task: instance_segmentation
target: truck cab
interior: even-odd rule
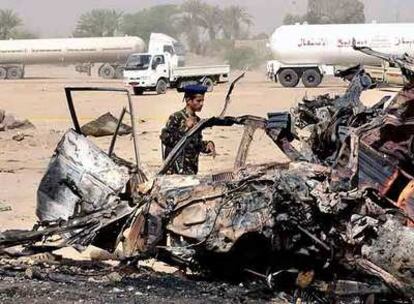
[[[380,64],[372,65],[364,65],[364,69],[366,73],[371,79],[372,82],[382,84],[394,86],[403,86],[407,84],[407,82],[402,73],[400,68],[396,66],[385,61]],[[339,66],[335,66],[335,76],[337,76],[339,72],[344,70],[350,68],[350,66],[341,66],[337,65]]]
[[[366,72],[371,78],[373,81],[390,85],[402,86],[406,84],[406,81],[403,76],[400,68],[385,61],[380,65],[365,65],[364,68]]]
[[[154,54],[157,53],[166,53],[170,54],[173,60],[175,61],[176,65],[180,67],[185,65],[185,59],[186,51],[184,46],[180,42],[173,38],[167,35],[160,33],[152,33],[150,37],[148,48],[148,53]]]
[[[135,95],[142,95],[144,91],[155,91],[159,94],[164,94],[167,90],[170,79],[171,70],[174,60],[171,60],[171,56],[167,53],[161,54],[137,53],[129,56],[124,71],[124,76],[127,83],[132,86]]]

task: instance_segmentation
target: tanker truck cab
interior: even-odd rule
[[[185,61],[186,51],[184,46],[180,42],[173,38],[167,35],[160,33],[152,33],[150,37],[148,48],[148,53],[154,54],[159,53],[168,53],[171,55],[172,59],[176,61],[177,66],[185,66]]]
[[[124,71],[124,76],[126,84],[131,86],[135,95],[141,95],[146,91],[154,91],[158,94],[165,94],[168,88],[181,88],[189,84],[201,83],[207,86],[209,91],[212,91],[215,84],[222,82],[227,82],[230,71],[230,66],[226,65],[196,66],[192,66],[178,67],[178,61],[175,55],[171,56],[167,51],[166,53],[138,53],[130,55],[127,61]]]

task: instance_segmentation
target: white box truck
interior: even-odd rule
[[[317,87],[322,81],[324,75],[331,74],[335,65],[348,66],[359,64],[370,65],[383,65],[382,60],[354,51],[352,47],[353,39],[357,46],[367,46],[381,52],[401,55],[405,53],[414,55],[414,24],[405,23],[395,24],[383,24],[371,23],[369,24],[339,24],[317,25],[300,24],[278,27],[270,38],[270,45],[274,60],[268,63],[268,77],[279,82],[285,87],[296,87],[301,80],[305,87]]]
[[[229,65],[190,66],[179,67],[176,55],[165,52],[163,53],[139,53],[130,55],[125,66],[124,75],[126,83],[132,87],[135,95],[140,95],[147,91],[154,91],[158,94],[165,94],[168,88],[181,88],[187,85],[200,82],[208,87],[209,91],[213,90],[214,85],[223,82],[227,82],[229,77],[230,69]]]

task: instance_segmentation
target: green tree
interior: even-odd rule
[[[203,9],[200,13],[200,21],[202,27],[207,30],[210,41],[216,40],[217,37],[220,32],[223,28],[223,11],[217,6],[211,6],[207,4],[205,4]]]
[[[207,5],[200,0],[187,0],[181,5],[180,9],[181,13],[176,16],[176,23],[177,29],[185,35],[190,50],[198,54],[202,53],[201,52],[201,33],[204,22],[203,18],[202,13],[206,6]]]
[[[253,69],[259,66],[261,61],[262,63],[264,59],[260,57],[254,49],[249,47],[241,47],[239,48],[231,48],[225,53],[224,58],[233,69],[238,69],[242,70],[249,69],[247,70]]]
[[[306,20],[310,23],[316,24],[317,23],[321,24],[334,23],[365,23],[364,4],[359,0],[309,0],[308,6],[308,10]]]
[[[2,9],[1,11],[0,9],[0,39],[8,39],[13,38],[13,35],[18,28],[18,27],[22,25],[22,21],[21,18],[14,12],[15,11]]]
[[[303,22],[305,21],[311,24],[331,24],[335,23],[338,24],[361,23],[365,23],[364,4],[359,0],[308,0],[308,4],[307,13],[302,16],[289,14],[285,16],[284,23],[287,24],[293,24],[297,22]]]
[[[245,8],[237,5],[232,5],[223,9],[223,32],[226,39],[239,39],[247,37],[249,27],[253,24],[252,18]]]
[[[15,39],[36,39],[40,37],[37,34],[25,29],[21,29],[23,30],[14,31],[12,35],[12,38]]]
[[[362,1],[358,0],[348,0],[340,1],[336,0],[336,5],[337,3],[336,9],[332,8],[331,7],[331,11],[335,13],[334,14],[333,21],[337,20],[337,23],[365,23],[366,19],[364,11],[365,7]]]
[[[174,5],[159,5],[146,9],[144,9],[136,13],[124,15],[121,28],[121,31],[125,34],[133,36],[138,36],[148,41],[152,32],[158,32],[173,36],[176,36],[178,32],[176,26],[174,26],[174,18],[180,11],[178,6]]]
[[[72,36],[79,37],[98,37],[115,36],[119,32],[121,24],[123,14],[114,10],[104,9],[95,9],[89,12],[88,12],[81,15],[78,21],[75,29]]]
[[[302,23],[303,21],[304,16],[300,15],[286,14],[283,21],[283,24],[288,25],[292,25],[298,23]]]

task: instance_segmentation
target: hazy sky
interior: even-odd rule
[[[94,8],[111,8],[121,10],[125,12],[134,12],[152,5],[183,2],[178,0],[0,0],[0,8],[9,8],[17,11],[24,21],[28,28],[42,36],[52,36],[57,37],[64,36],[68,36],[71,32],[80,14]],[[273,31],[276,26],[280,25],[284,15],[288,12],[296,12],[301,13],[306,6],[307,0],[206,0],[207,3],[224,5],[233,4],[246,6],[255,19],[255,24],[254,31],[259,32],[264,31],[269,33]],[[411,15],[414,9],[414,1],[410,0],[364,0],[366,7],[366,14],[369,21],[374,19],[379,22],[396,21],[397,19],[401,21],[411,21]]]

